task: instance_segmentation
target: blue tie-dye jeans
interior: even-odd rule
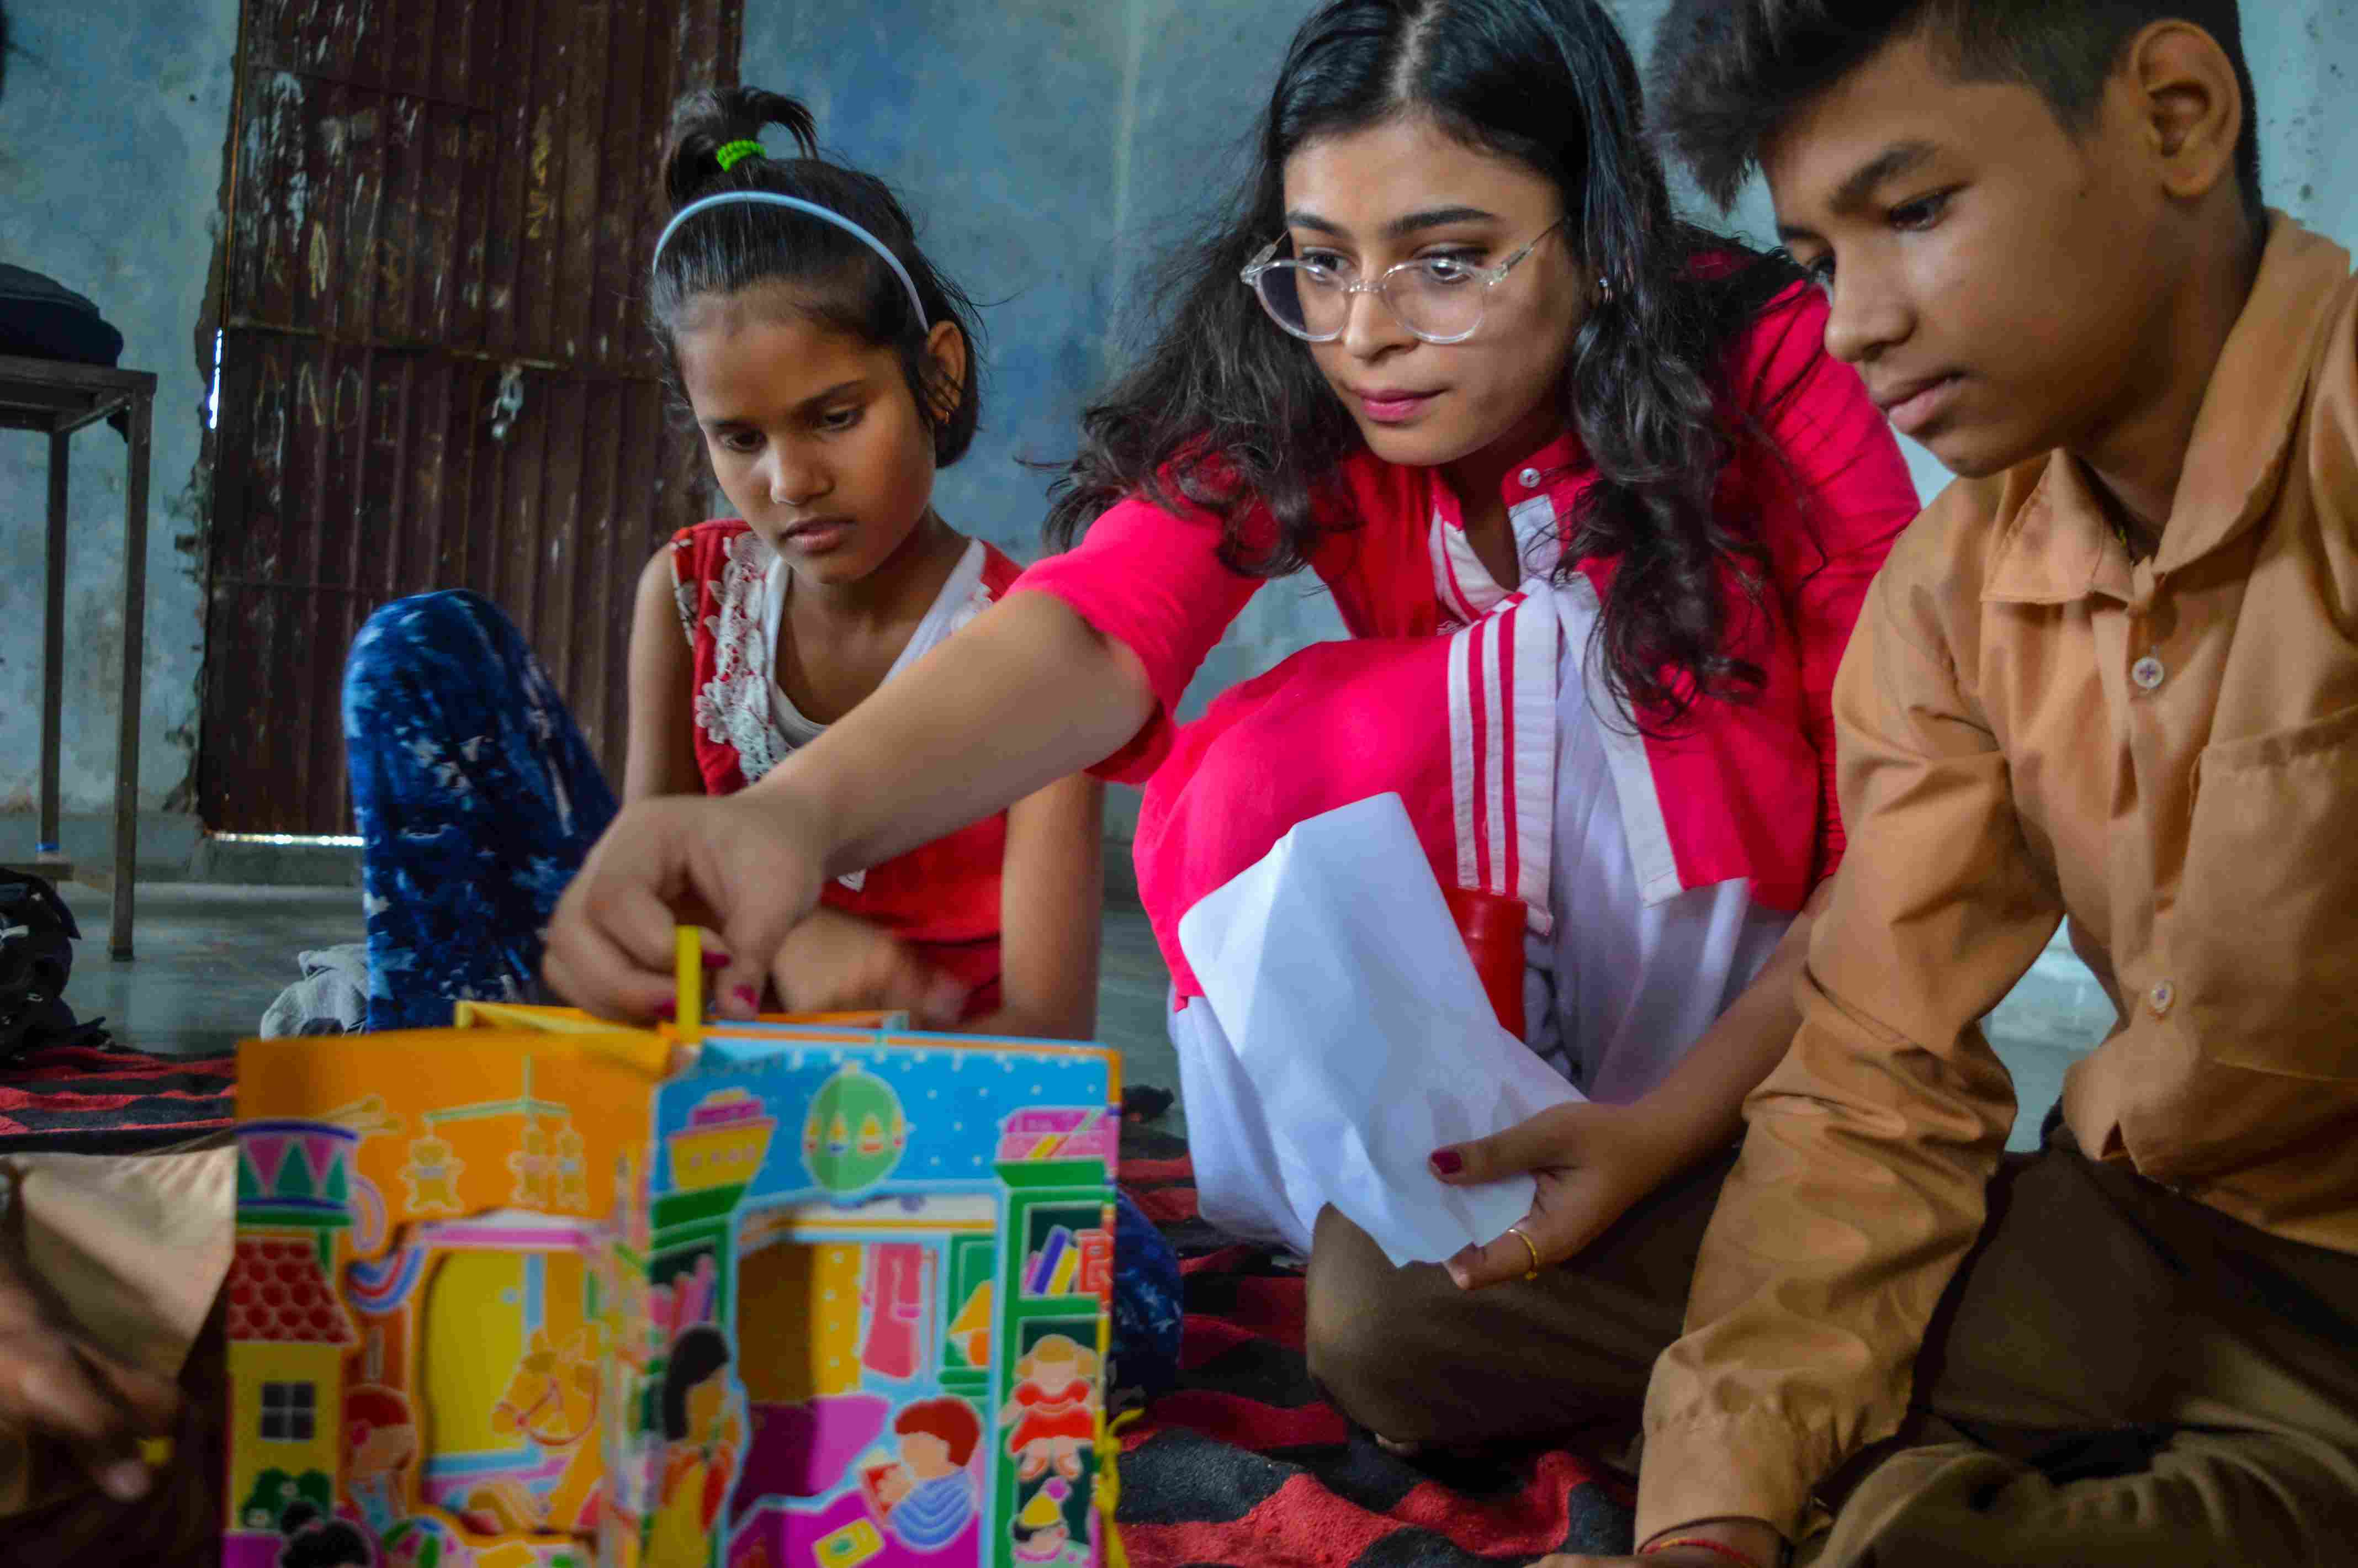
[[[447,1026],[457,1000],[535,1000],[546,930],[559,897],[618,809],[595,758],[538,662],[506,616],[481,597],[456,590],[402,600],[377,611],[356,637],[344,676],[344,725],[362,860],[372,1031]]]
[[[618,810],[613,795],[586,741],[520,633],[494,605],[471,592],[447,591],[394,601],[373,615],[353,643],[342,695],[352,795],[361,838],[370,984],[368,1024],[371,1031],[446,1026],[457,1000],[537,1000],[545,933],[559,897]],[[1156,1392],[1174,1379],[1182,1314],[1177,1261],[1165,1240],[1126,1195],[1119,1198],[1113,1317],[1120,1385]]]

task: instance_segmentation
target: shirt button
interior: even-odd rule
[[[2166,668],[2157,657],[2149,654],[2137,660],[2132,666],[2130,674],[2135,684],[2146,691],[2151,691],[2158,687],[2166,678]]]
[[[2155,1017],[2166,1016],[2172,1007],[2175,996],[2174,988],[2169,980],[2163,980],[2156,983],[2151,989],[2147,998],[2149,1007]]]
[[[1541,476],[1539,470],[1534,468],[1527,468],[1520,471],[1518,478],[1521,485],[1527,489],[1536,489],[1541,482]]]

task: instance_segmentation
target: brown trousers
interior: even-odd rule
[[[1836,1521],[1796,1554],[1817,1568],[1931,1568],[1981,1563],[2080,1568],[2358,1563],[2358,1258],[2278,1239],[2115,1167],[2086,1160],[2064,1133],[2035,1155],[2007,1157],[1990,1190],[1990,1220],[1931,1322],[1915,1379],[1918,1406],[1899,1436],[1862,1455],[1821,1491]],[[1679,1334],[1701,1237],[1734,1158],[1732,1151],[1657,1192],[1568,1266],[1469,1295],[1430,1264],[1394,1270],[1368,1236],[1331,1210],[1321,1217],[1309,1270],[1308,1349],[1313,1371],[1345,1411],[1392,1440],[1445,1444],[1573,1434],[1601,1441],[1635,1432],[1651,1363]]]

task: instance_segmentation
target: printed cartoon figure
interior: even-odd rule
[[[586,1213],[590,1208],[584,1156],[586,1145],[583,1136],[568,1124],[561,1128],[554,1139],[555,1206],[560,1209]]]
[[[346,1490],[370,1530],[381,1539],[411,1512],[406,1476],[416,1461],[420,1438],[408,1398],[396,1390],[378,1384],[357,1384],[345,1394],[342,1410],[345,1447],[343,1475]]]
[[[510,1530],[586,1530],[594,1527],[601,1457],[594,1441],[600,1406],[601,1337],[594,1327],[586,1327],[560,1346],[552,1346],[545,1331],[534,1329],[510,1383],[492,1410],[492,1425],[495,1433],[518,1433],[532,1441],[546,1455],[565,1454],[565,1467],[546,1502],[510,1481],[504,1505],[489,1509]]]
[[[1095,1439],[1097,1356],[1066,1336],[1052,1333],[1040,1339],[1016,1365],[1017,1388],[1001,1415],[1001,1425],[1015,1423],[1007,1450],[1020,1459],[1019,1478],[1027,1482],[1041,1476],[1052,1464],[1063,1476],[1076,1480],[1081,1473],[1080,1450]]]
[[[727,1340],[710,1325],[698,1325],[684,1331],[670,1347],[664,1376],[661,1402],[665,1449],[661,1480],[650,1526],[644,1568],[702,1568],[708,1559],[710,1539],[744,1445],[744,1424],[733,1407],[726,1375],[730,1356]]]
[[[968,1464],[982,1437],[982,1421],[964,1400],[945,1397],[918,1401],[903,1409],[894,1420],[892,1429],[899,1438],[899,1463],[871,1474],[879,1516],[895,1536],[914,1552],[937,1551],[956,1539],[974,1516],[976,1495]]]
[[[549,1182],[552,1162],[547,1154],[547,1134],[536,1123],[527,1120],[520,1131],[518,1151],[507,1157],[507,1165],[515,1177],[511,1195],[512,1201],[526,1208],[544,1209],[549,1206]]]
[[[1015,1559],[1026,1563],[1055,1563],[1063,1560],[1071,1535],[1063,1507],[1071,1490],[1061,1476],[1051,1477],[1018,1513],[1012,1528]]]
[[[409,1143],[409,1162],[397,1173],[409,1188],[408,1210],[414,1215],[459,1214],[462,1208],[454,1184],[463,1166],[449,1143],[428,1131]]]

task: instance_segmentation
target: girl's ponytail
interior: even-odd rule
[[[665,143],[664,185],[674,211],[702,197],[752,181],[730,179],[741,158],[723,157],[724,151],[747,142],[758,145],[763,128],[773,124],[785,128],[795,145],[795,157],[817,158],[815,121],[808,108],[792,97],[754,87],[702,88],[682,97],[675,106]]]

